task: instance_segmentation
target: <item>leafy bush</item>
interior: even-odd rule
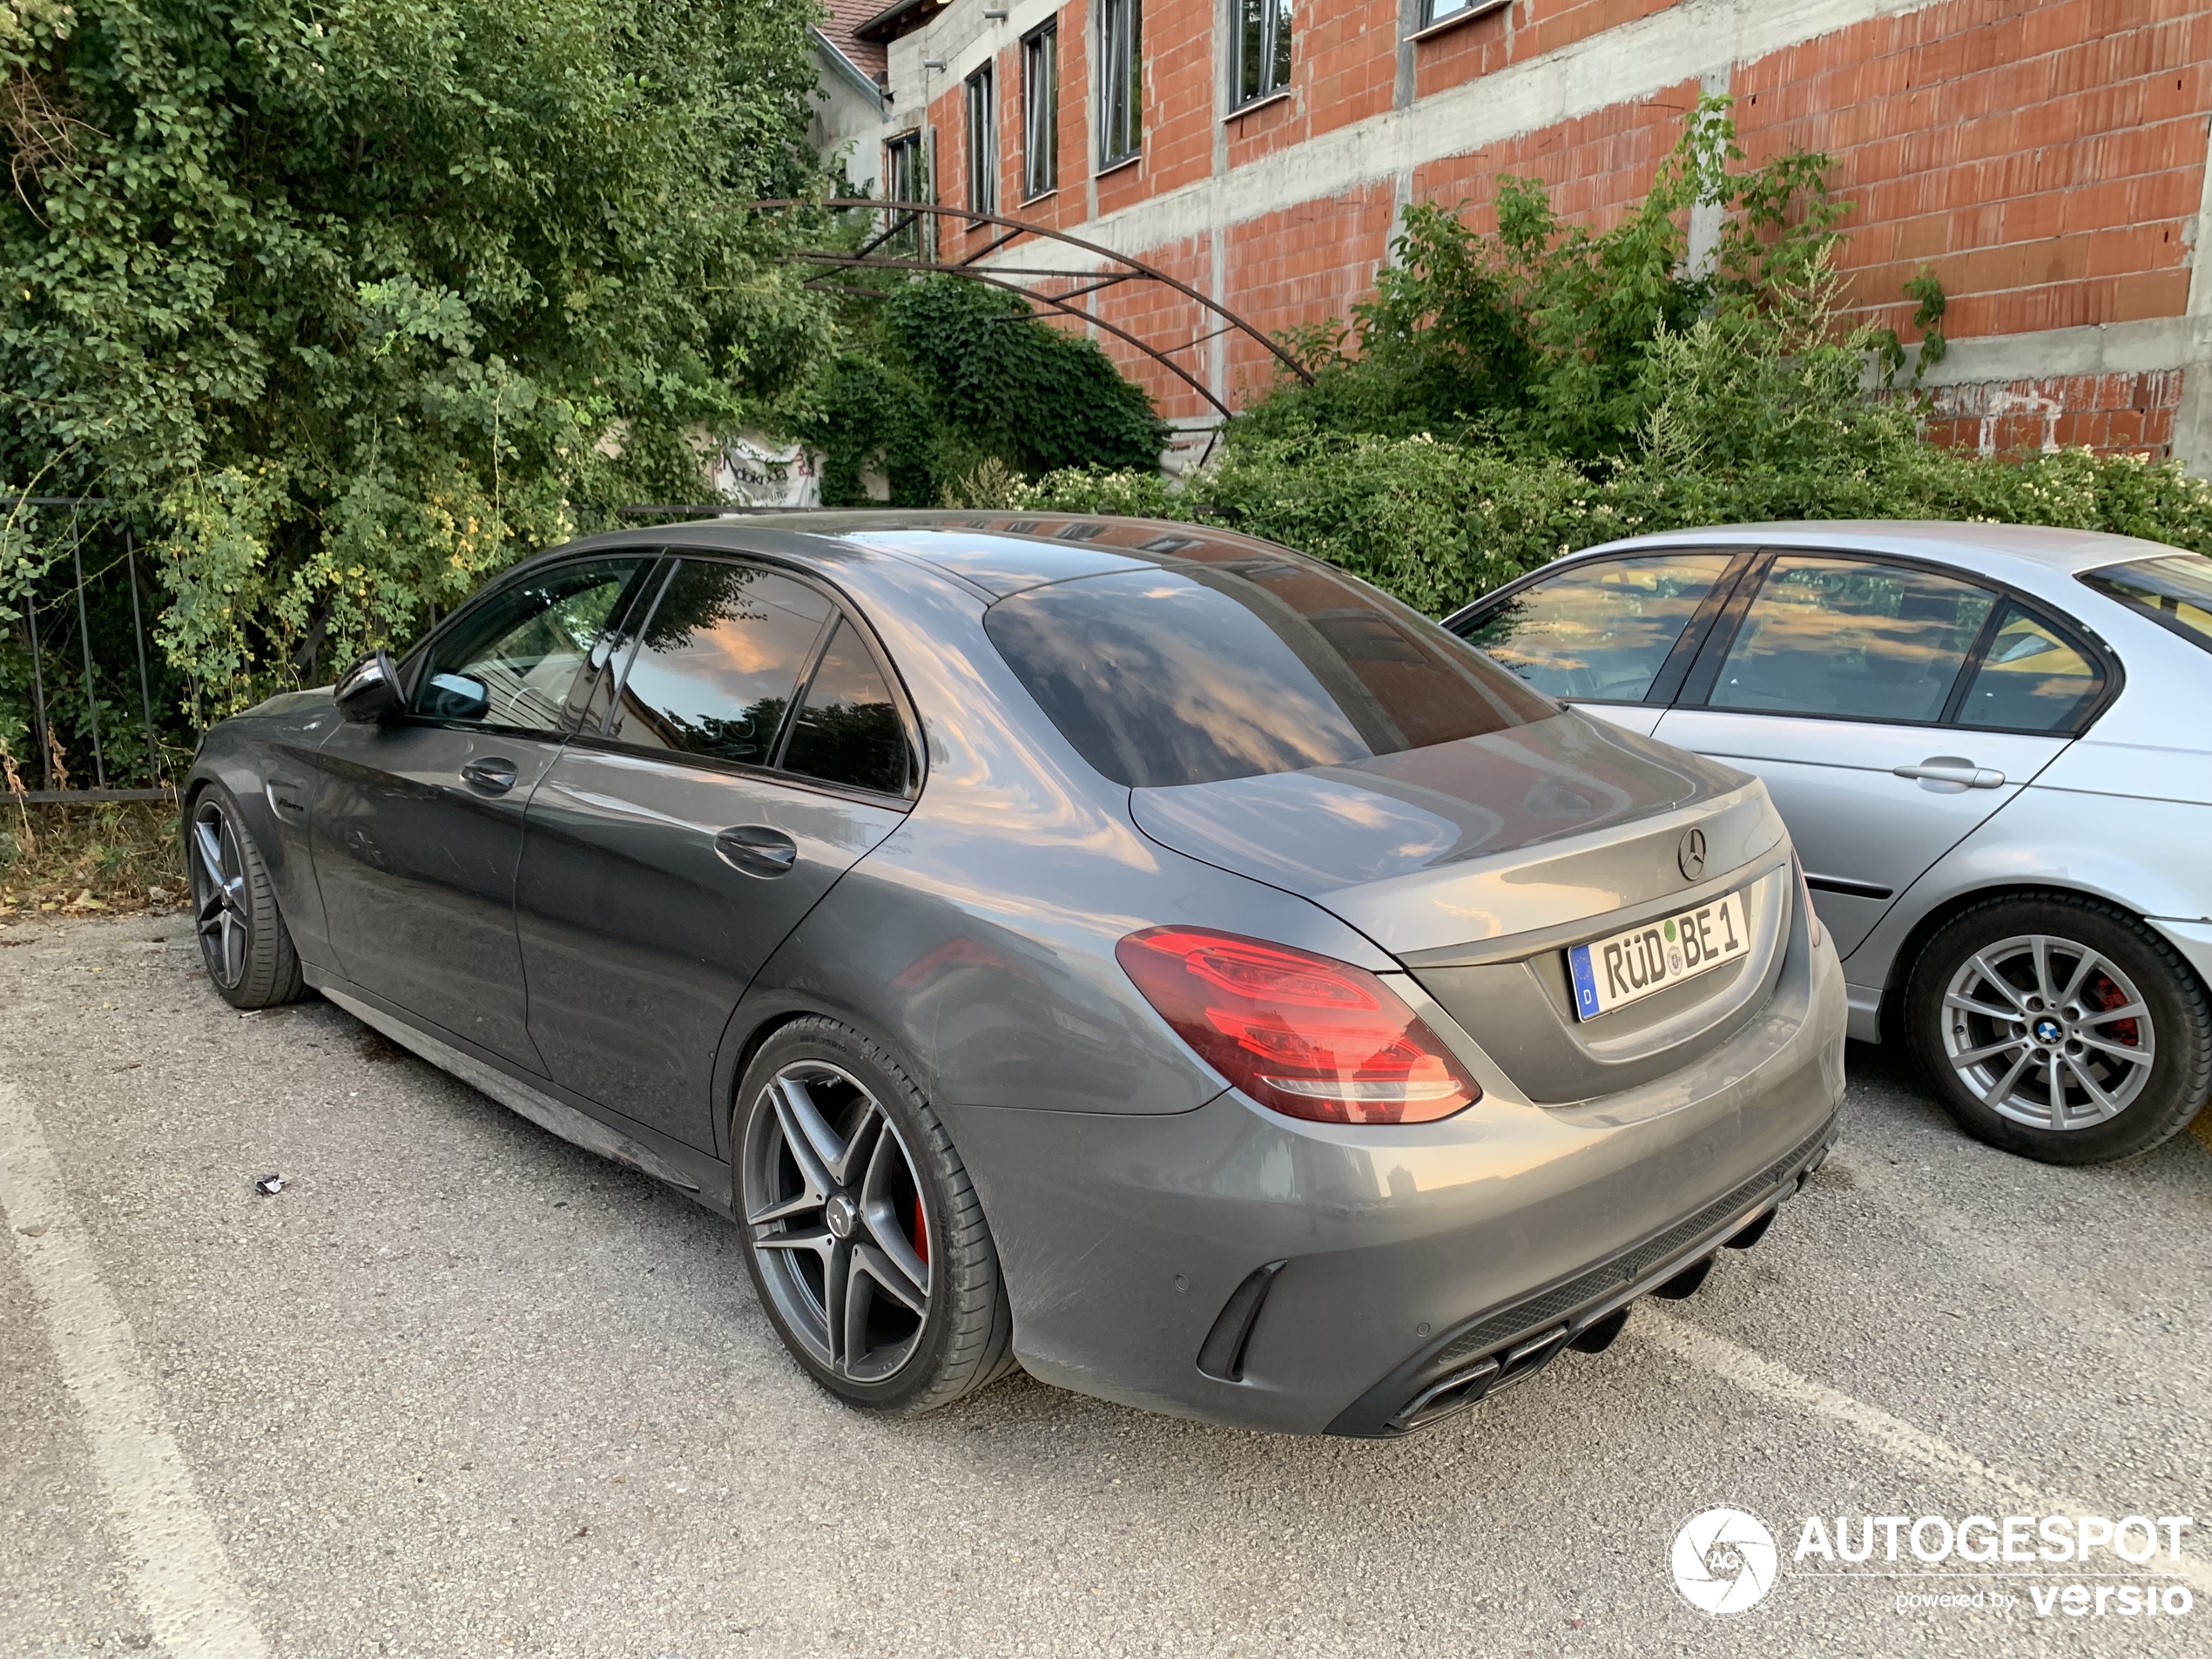
[[[1222,456],[1207,477],[1174,496],[1150,475],[1062,470],[1022,494],[1021,506],[1190,517],[1218,513],[1244,529],[1330,559],[1433,613],[1444,613],[1561,554],[1625,536],[1702,525],[1795,519],[1978,519],[2109,530],[2212,552],[2212,487],[2169,462],[2079,451],[1993,460],[1923,442],[1924,399],[1893,381],[1904,352],[1889,331],[1841,326],[1834,260],[1846,206],[1828,197],[1823,157],[1792,155],[1742,174],[1723,99],[1705,101],[1640,211],[1603,235],[1560,227],[1534,183],[1504,180],[1495,237],[1475,234],[1443,209],[1417,206],[1353,327],[1309,330],[1297,343],[1318,370],[1312,387],[1287,381],[1230,425]],[[1686,269],[1682,217],[1700,202],[1724,214],[1711,269]],[[1908,284],[1926,363],[1941,354],[1942,290],[1925,274]]]
[[[1560,555],[1622,536],[1703,525],[1799,519],[1979,520],[2054,525],[2140,536],[2212,553],[2212,483],[2187,475],[2177,462],[2071,450],[2014,461],[1992,460],[1920,442],[1909,401],[1870,399],[1859,390],[1863,357],[1846,343],[1787,351],[1788,337],[1703,319],[1683,333],[1656,335],[1645,370],[1646,423],[1632,452],[1601,466],[1422,435],[1330,434],[1236,439],[1207,479],[1172,495],[1152,475],[1065,470],[1022,493],[1022,507],[1190,518],[1219,514],[1241,529],[1327,558],[1433,614],[1442,614]]]
[[[745,204],[803,188],[814,166],[801,144],[814,77],[805,39],[813,0],[479,0],[461,8],[417,0],[9,0],[0,17],[0,138],[16,186],[0,196],[0,481],[47,493],[119,499],[151,542],[170,601],[160,638],[219,713],[286,681],[312,680],[367,645],[405,636],[522,551],[572,533],[579,503],[691,497],[700,486],[696,435],[734,430],[756,400],[780,393],[809,369],[827,335],[826,306],[773,261],[776,232]],[[0,579],[19,594],[53,547],[19,535],[0,550]]]
[[[1124,380],[1094,341],[1040,321],[1020,295],[966,279],[940,275],[900,281],[848,314],[846,336],[814,384],[792,399],[794,430],[825,453],[824,496],[827,505],[844,505],[867,500],[863,473],[880,469],[895,504],[935,506],[989,461],[1028,476],[1067,468],[1153,469],[1169,433],[1141,388]]]

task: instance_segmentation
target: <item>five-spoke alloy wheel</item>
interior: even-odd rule
[[[215,784],[196,795],[184,821],[185,853],[189,874],[193,917],[204,961],[215,988],[235,1007],[253,1010],[295,1000],[303,993],[301,971],[291,936],[280,915],[266,866],[239,817],[237,803],[226,789]]]
[[[892,1377],[913,1357],[927,1320],[931,1280],[927,1219],[914,1165],[898,1130],[871,1091],[848,1073],[822,1061],[784,1066],[771,1079],[745,1154],[745,1217],[784,1325],[796,1332],[816,1363],[848,1379],[878,1383]]]
[[[941,1123],[894,1058],[860,1034],[828,1019],[805,1018],[779,1029],[752,1060],[740,1089],[735,1128],[737,1210],[762,1304],[791,1351],[818,1379],[849,1400],[909,1414],[933,1408],[990,1381],[1010,1366],[1010,1318],[990,1238],[968,1179]]]
[[[2096,1163],[2146,1150],[2170,1136],[2203,1104],[2212,1066],[2212,1013],[2192,971],[2155,932],[2121,912],[2078,895],[2054,894],[1987,901],[1967,909],[1935,934],[1913,971],[1906,1014],[1916,1053],[1946,1106],[1970,1132],[2009,1150],[2058,1163]]]

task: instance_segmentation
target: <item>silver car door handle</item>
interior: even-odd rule
[[[2002,786],[2006,782],[2003,772],[1975,766],[1969,761],[1946,757],[1932,757],[1919,765],[1893,767],[1893,776],[1918,780],[1948,783],[1970,788],[1990,789]]]
[[[468,761],[459,770],[461,777],[470,785],[488,793],[498,794],[506,792],[513,787],[518,777],[517,768],[513,761],[502,758],[487,757]]]
[[[743,873],[759,877],[772,877],[788,873],[797,864],[798,850],[795,842],[786,834],[766,826],[743,826],[723,830],[714,836],[715,851],[724,860]]]

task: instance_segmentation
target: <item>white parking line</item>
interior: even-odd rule
[[[157,1642],[178,1659],[263,1659],[268,1650],[248,1615],[227,1554],[199,1498],[175,1439],[161,1426],[156,1398],[139,1373],[132,1332],[100,1279],[89,1238],[69,1205],[61,1175],[31,1109],[14,1084],[0,1078],[0,1204],[67,1387],[82,1417],[94,1465],[134,1560],[133,1581]]]
[[[1737,1344],[1645,1306],[1637,1309],[1629,1330],[1666,1352],[1707,1371],[1745,1392],[1794,1406],[1847,1429],[1878,1450],[1940,1475],[1990,1488],[2018,1500],[2034,1514],[2110,1514],[2111,1507],[2040,1489],[2026,1480],[1986,1464],[1914,1426],[1844,1393],[1798,1375]],[[2201,1594],[2212,1594],[2212,1568],[2185,1554],[2178,1562],[2158,1561],[2159,1569],[2181,1575]]]

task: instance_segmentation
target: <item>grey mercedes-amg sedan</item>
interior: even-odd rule
[[[185,818],[199,935],[214,985],[241,1008],[320,994],[548,1129],[677,1186],[738,1224],[762,1304],[801,1367],[851,1402],[911,1414],[963,1396],[1008,1370],[1150,1409],[1258,1428],[1381,1437],[1420,1426],[1618,1333],[1634,1298],[1694,1291],[1723,1246],[1751,1244],[1827,1152],[1843,1089],[1844,988],[1777,815],[1755,778],[1567,710],[1409,609],[1319,562],[1226,531],[1095,516],[919,514],[731,519],[579,541],[509,570],[397,663],[379,652],[330,690],[281,696],[210,732],[190,775]]]

